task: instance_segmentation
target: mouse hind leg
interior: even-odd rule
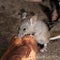
[[[47,43],[45,44],[39,44],[38,42],[38,46],[41,48],[40,51],[40,52],[44,53],[43,52],[47,51]]]

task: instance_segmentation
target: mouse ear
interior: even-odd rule
[[[37,21],[37,15],[35,15],[31,17],[30,20],[31,25],[35,22]]]
[[[22,20],[26,19],[27,15],[27,12],[22,8],[21,10],[20,8],[20,13],[17,14],[22,16],[21,17]]]

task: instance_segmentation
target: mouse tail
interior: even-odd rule
[[[52,41],[55,40],[60,39],[60,35],[57,36],[53,37],[52,37],[48,40]]]

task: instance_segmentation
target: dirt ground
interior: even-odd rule
[[[27,11],[32,11],[39,14],[41,20],[42,19],[46,19],[47,17],[46,16],[42,11],[38,5],[38,3],[26,2],[22,0],[0,0],[0,58],[4,52],[7,48],[8,47],[12,37],[13,37],[13,36],[18,34],[18,28],[20,24],[20,20],[21,20],[19,15],[18,14],[21,8],[23,8]],[[60,60],[60,39],[59,39],[55,41],[50,41],[50,43],[48,43],[47,52],[43,53],[38,52],[37,56],[37,60]],[[51,32],[51,36],[55,36],[60,35],[60,21],[51,29],[50,34]],[[43,3],[47,5],[47,3],[49,7],[49,5],[48,1],[45,3]]]

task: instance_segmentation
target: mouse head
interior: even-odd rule
[[[27,14],[28,16],[26,16],[26,18],[24,20],[21,19],[21,23],[19,28],[19,33],[18,36],[20,36],[21,37],[27,34],[32,34],[33,33],[33,29],[32,29],[34,24],[36,23],[37,20],[37,15],[34,15],[34,13],[33,12],[30,12],[31,13],[27,12]],[[24,13],[21,13],[24,14]],[[31,14],[32,14],[32,17]],[[29,15],[30,14],[30,15]],[[22,17],[23,17],[23,16]],[[30,16],[30,17],[29,17]],[[28,17],[29,17],[29,18]]]

